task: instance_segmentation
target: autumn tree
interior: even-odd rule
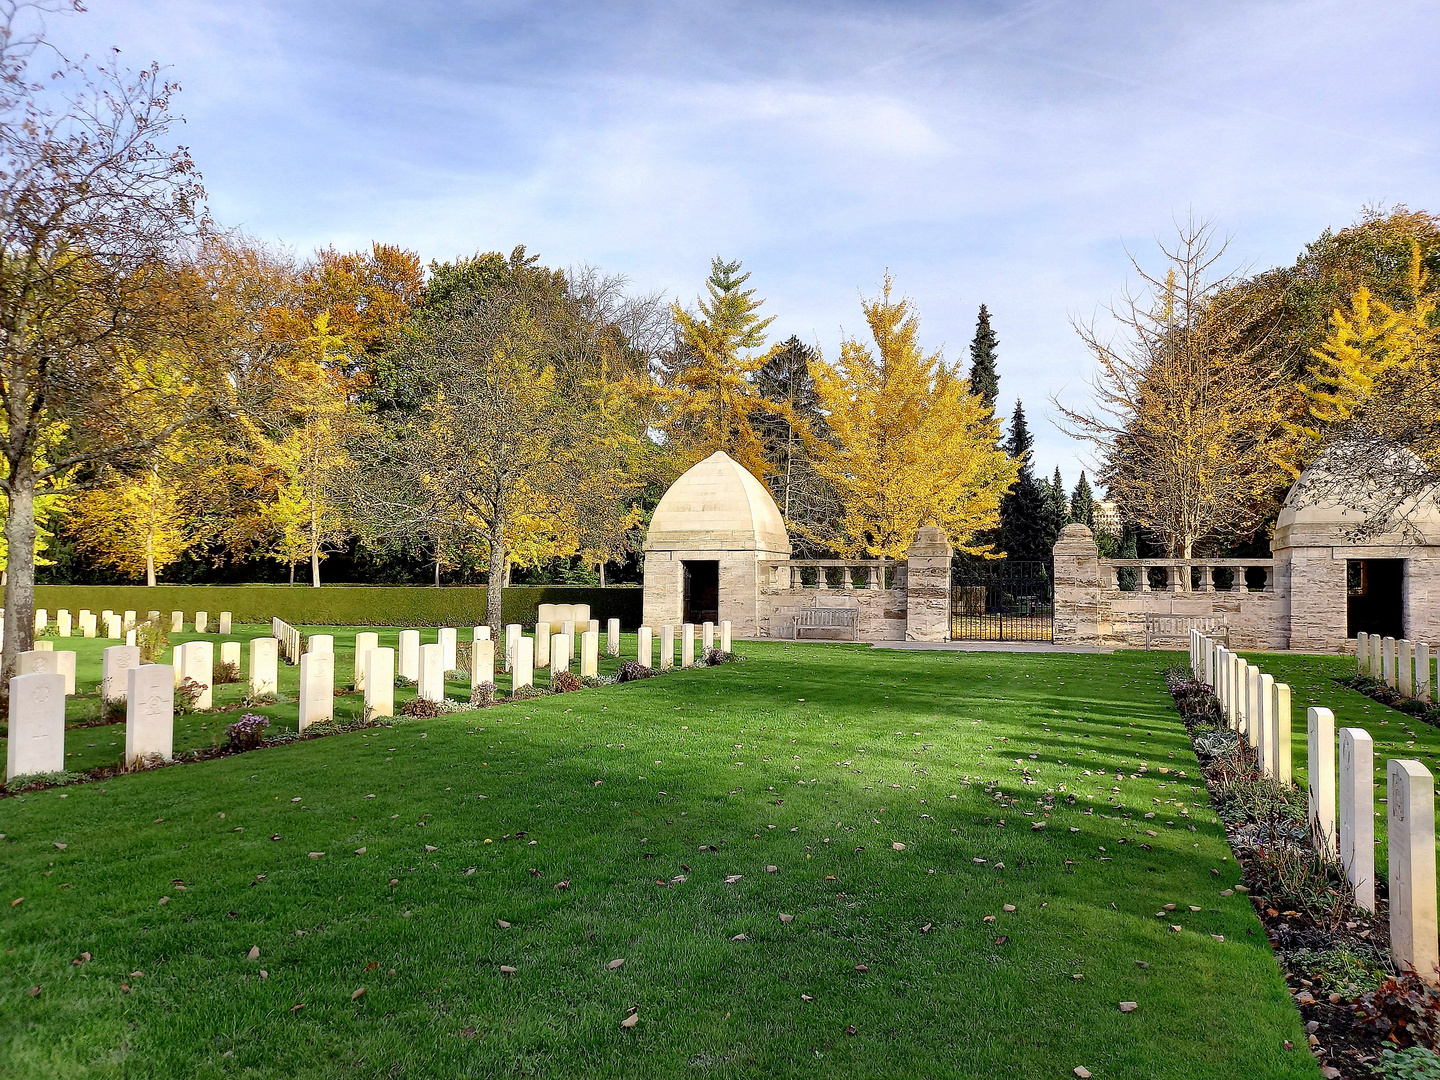
[[[840,514],[839,502],[833,487],[821,477],[814,463],[817,441],[829,438],[829,429],[819,409],[819,399],[812,367],[820,361],[819,353],[793,336],[772,348],[755,376],[755,387],[768,405],[754,420],[763,443],[768,466],[763,477],[792,536],[804,537],[815,532],[832,532]]]
[[[879,297],[861,302],[873,345],[852,338],[843,342],[837,365],[815,364],[818,403],[832,436],[817,443],[816,470],[838,492],[844,512],[833,535],[818,537],[844,556],[903,557],[921,525],[939,525],[960,549],[979,554],[975,536],[997,523],[1000,498],[1018,474],[1018,464],[998,449],[999,429],[992,413],[937,353],[925,353],[918,342],[919,320],[909,299],[895,297],[888,273]]]
[[[1118,343],[1107,326],[1077,323],[1077,330],[1096,363],[1093,409],[1073,409],[1054,403],[1070,434],[1094,444],[1105,466],[1100,477],[1123,516],[1158,533],[1176,556],[1191,558],[1200,542],[1222,543],[1252,535],[1267,517],[1276,488],[1284,483],[1287,439],[1280,414],[1284,374],[1265,360],[1263,331],[1246,305],[1234,302],[1229,278],[1211,276],[1225,251],[1208,223],[1190,221],[1178,227],[1176,243],[1160,247],[1166,267],[1162,273],[1150,272],[1131,260],[1146,289],[1139,295],[1128,293],[1108,312],[1121,331]]]
[[[968,379],[970,391],[982,400],[988,409],[994,410],[998,398],[999,380],[997,366],[998,338],[992,328],[987,307],[982,303],[979,308],[975,333],[970,348],[971,363]]]
[[[766,412],[766,403],[754,384],[767,356],[761,351],[773,317],[763,318],[757,313],[764,302],[755,296],[755,288],[743,288],[751,274],[740,273],[741,263],[714,257],[706,284],[707,298],[700,298],[694,312],[672,304],[676,344],[662,369],[664,430],[675,453],[686,466],[721,449],[761,479],[769,470],[763,441],[756,429],[756,417]]]
[[[444,287],[434,299],[429,294],[386,359],[391,375],[388,406],[380,411],[376,432],[357,441],[355,476],[383,477],[381,484],[357,486],[354,510],[393,535],[410,528],[469,530],[489,548],[488,620],[497,636],[502,628],[502,598],[507,569],[517,548],[550,540],[550,551],[581,551],[599,521],[624,519],[613,510],[637,484],[625,471],[631,445],[644,437],[643,413],[621,408],[602,384],[606,372],[624,366],[624,344],[609,326],[589,323],[585,304],[566,302],[567,284],[518,248],[497,267],[490,257],[443,271]]]
[[[206,395],[192,394],[157,428],[148,423],[175,384],[161,383],[139,358],[164,346],[185,360],[181,381],[190,385],[208,377],[200,352],[191,349],[204,301],[186,270],[203,194],[187,151],[165,146],[172,124],[172,86],[154,66],[133,75],[104,65],[67,65],[44,81],[31,66],[39,40],[23,29],[35,6],[10,2],[0,7],[0,285],[0,376],[7,558],[2,693],[6,694],[17,654],[32,645],[37,499],[93,477],[104,464],[149,451],[186,423],[188,411],[205,407]]]

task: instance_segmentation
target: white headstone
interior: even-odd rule
[[[133,628],[125,632],[125,644],[133,646],[137,644],[137,631]]]
[[[441,644],[423,644],[419,647],[417,689],[417,696],[422,699],[438,703],[444,701],[445,677],[443,650]]]
[[[44,632],[48,625],[48,616],[47,609],[43,608],[36,608],[34,618],[34,629],[36,633]]]
[[[535,665],[537,670],[548,668],[550,661],[552,631],[549,623],[544,621],[537,621],[535,629]]]
[[[107,639],[117,640],[121,640],[123,636],[122,621],[120,615],[113,613],[109,613],[105,615],[105,631]]]
[[[517,688],[534,686],[534,643],[532,638],[522,636],[517,640],[515,654],[515,663],[512,675],[512,695]]]
[[[82,612],[80,616],[80,624],[81,632],[83,637],[92,639],[97,637],[97,623],[95,614],[86,612]]]
[[[221,611],[219,614],[219,620],[218,633],[222,635],[227,635],[232,633],[232,613],[228,611]]]
[[[190,678],[205,688],[193,706],[198,709],[208,709],[212,707],[213,667],[214,650],[212,641],[193,641],[186,644],[182,654],[184,667],[181,678]]]
[[[561,624],[562,633],[566,640],[565,648],[566,650],[567,661],[572,661],[575,657],[574,639],[575,635],[575,622],[572,620],[564,620]]]
[[[74,695],[76,691],[76,655],[74,651],[65,650],[56,652],[58,671],[64,678],[65,690],[66,695]]]
[[[1258,698],[1256,712],[1258,718],[1255,740],[1258,764],[1263,775],[1273,778],[1275,774],[1274,751],[1274,677],[1267,673],[1260,673],[1258,680]]]
[[[1368,639],[1369,635],[1365,632],[1358,632],[1356,636],[1357,673],[1362,674],[1369,674],[1369,648]]]
[[[606,654],[615,658],[620,655],[620,645],[621,635],[620,620],[616,618],[609,618],[606,625]]]
[[[558,625],[555,609],[557,605],[549,603],[540,603],[537,609],[537,624],[542,622],[553,625]]]
[[[645,668],[653,667],[653,656],[652,631],[650,627],[642,626],[637,629],[637,638],[636,661]]]
[[[1383,641],[1380,635],[1372,634],[1369,638],[1370,661],[1368,673],[1372,679],[1379,681],[1383,680]]]
[[[672,668],[674,664],[674,627],[666,623],[660,629],[660,646],[659,669],[664,670]]]
[[[475,640],[472,644],[471,663],[471,685],[472,691],[477,687],[486,683],[494,685],[495,681],[494,648],[495,642],[487,637]]]
[[[474,627],[472,633],[472,641],[491,640],[490,626],[486,625]]]
[[[1437,984],[1436,968],[1440,963],[1440,946],[1437,941],[1436,853],[1434,830],[1434,803],[1433,776],[1419,761],[1393,759],[1388,762],[1388,804],[1389,919],[1392,955],[1398,968],[1412,971],[1425,982]]]
[[[598,676],[599,634],[597,630],[587,630],[582,637],[581,662],[581,676],[593,678]]]
[[[307,652],[312,653],[325,653],[334,654],[334,635],[311,635],[307,641]]]
[[[253,699],[264,697],[272,697],[278,694],[278,654],[279,642],[273,636],[251,639],[249,646],[249,696]]]
[[[693,666],[695,662],[694,650],[695,646],[695,625],[691,623],[682,623],[681,668],[687,668]]]
[[[1292,735],[1291,688],[1286,684],[1276,682],[1272,689],[1273,744],[1271,758],[1274,762],[1274,775],[1277,782],[1288,787],[1292,781]]]
[[[366,658],[369,652],[378,647],[378,634],[374,632],[358,632],[355,637],[354,670],[353,685],[355,690],[362,692],[365,688]]]
[[[102,701],[125,701],[128,670],[138,666],[140,662],[139,649],[133,646],[120,645],[104,648],[102,655],[102,679],[100,688]]]
[[[418,682],[420,638],[419,631],[414,629],[400,630],[397,659],[399,677]]]
[[[132,609],[123,611],[122,624],[122,630],[128,631],[134,628],[137,622],[136,611]]]
[[[70,612],[65,609],[61,609],[57,614],[57,627],[59,636],[65,638],[72,636],[72,618]]]
[[[588,619],[585,624],[587,631],[594,632],[598,635],[600,632],[600,623],[598,619]]]
[[[720,648],[722,652],[728,654],[732,652],[732,622],[729,620],[722,620],[720,624],[721,632],[721,641]]]
[[[713,622],[706,621],[702,623],[702,655],[708,653],[714,649],[714,634],[715,626]]]
[[[1387,685],[1393,688],[1397,687],[1396,668],[1396,641],[1393,637],[1385,636],[1381,641],[1382,678]]]
[[[241,653],[241,643],[237,641],[226,641],[221,643],[220,650],[220,664],[225,665],[233,665],[238,673],[240,669],[242,660]]]
[[[184,632],[184,615],[183,611],[172,611],[171,616],[171,624],[170,629],[172,633]]]
[[[52,651],[31,650],[19,653],[17,657],[17,664],[16,671],[19,675],[40,673],[59,674],[59,654]]]
[[[10,711],[7,744],[6,780],[21,775],[61,772],[65,767],[65,699],[63,678],[57,674],[37,674],[15,676],[10,682]]]
[[[368,650],[366,658],[364,702],[366,720],[394,715],[395,649],[379,647]]]
[[[1309,820],[1315,845],[1324,857],[1333,858],[1337,849],[1335,816],[1336,810],[1335,730],[1333,713],[1327,708],[1311,707],[1307,711],[1307,768],[1309,784]]]
[[[196,612],[195,619],[195,633],[208,633],[208,612],[202,610]]]
[[[563,633],[552,634],[550,654],[551,658],[550,675],[552,685],[556,674],[569,671],[569,660],[566,654],[566,639]]]
[[[522,636],[522,628],[520,624],[506,624],[505,629],[505,669],[508,673],[514,671],[516,644]]]
[[[457,630],[453,627],[439,627],[438,632],[438,643],[441,649],[443,670],[447,672],[457,669]]]
[[[54,642],[49,640],[40,640],[34,642],[34,649],[37,651],[50,652],[54,652]]]
[[[302,732],[311,724],[334,719],[334,651],[324,652],[311,651],[301,656],[299,664],[298,727]]]
[[[141,665],[127,671],[127,703],[124,759],[127,767],[133,767],[138,762],[156,755],[166,761],[173,760],[174,702],[174,671],[167,665]]]
[[[1365,729],[1346,727],[1338,731],[1340,764],[1338,833],[1340,862],[1355,892],[1357,905],[1367,911],[1375,912],[1374,848],[1373,739]]]
[[[1431,656],[1429,644],[1418,641],[1415,645],[1414,678],[1414,692],[1417,699],[1428,702],[1433,702],[1431,670]]]
[[[1414,656],[1412,643],[1408,640],[1403,639],[1397,642],[1397,675],[1396,686],[1400,693],[1408,697],[1413,696]]]
[[[1247,665],[1246,674],[1246,722],[1245,735],[1252,745],[1258,747],[1261,740],[1260,726],[1261,696],[1261,672],[1257,665]]]

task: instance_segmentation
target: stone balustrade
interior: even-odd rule
[[[876,591],[894,588],[904,588],[904,563],[891,560],[792,559],[762,563],[762,571],[769,575],[765,583],[770,590],[789,590],[812,589],[818,591],[858,589]]]
[[[1098,560],[1101,589],[1126,592],[1219,592],[1239,594],[1274,591],[1275,575],[1273,559],[1149,559]]]

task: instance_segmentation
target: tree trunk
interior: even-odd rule
[[[0,700],[7,715],[9,706],[9,680],[16,670],[18,654],[33,648],[34,632],[35,538],[36,528],[34,509],[34,479],[26,462],[11,475],[5,532],[8,554],[4,592],[4,617],[3,655],[0,659]]]
[[[502,607],[503,587],[507,569],[507,563],[502,529],[497,525],[491,527],[489,540],[490,544],[489,576],[487,586],[487,620],[491,630],[492,639],[497,642],[497,649],[504,649]]]
[[[606,585],[605,563],[603,561],[598,564],[598,571],[599,587],[603,589]]]
[[[440,553],[437,544],[437,548],[434,563],[434,587],[439,588],[441,585],[441,562]]]
[[[312,500],[311,521],[311,550],[310,559],[311,567],[312,587],[320,588],[320,568],[318,530],[318,513]]]
[[[148,587],[154,587],[157,583],[153,547],[153,536],[147,540],[147,552],[146,583]]]
[[[292,587],[295,582],[295,568],[296,564],[294,561],[290,561],[289,566],[289,583]]]

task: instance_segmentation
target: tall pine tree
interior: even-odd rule
[[[1052,549],[1061,529],[1069,522],[1069,506],[1060,470],[1057,465],[1052,480],[1048,485],[1041,484],[1045,488],[1047,515],[1047,530],[1051,539],[1050,545]]]
[[[1083,469],[1070,500],[1070,509],[1069,516],[1071,522],[1083,524],[1094,530],[1094,499],[1092,490]]]
[[[1021,402],[1017,400],[1004,450],[1019,466],[1018,478],[1002,499],[1000,509],[999,545],[1010,558],[1018,560],[1038,560],[1049,559],[1055,538],[1050,531],[1048,507],[1048,485],[1036,481],[1031,469],[1031,451],[1033,443]]]
[[[987,408],[993,412],[998,396],[998,376],[996,364],[996,354],[998,339],[990,325],[990,315],[985,305],[981,304],[978,315],[976,331],[970,347],[971,365],[968,379],[970,392],[981,398]]]

